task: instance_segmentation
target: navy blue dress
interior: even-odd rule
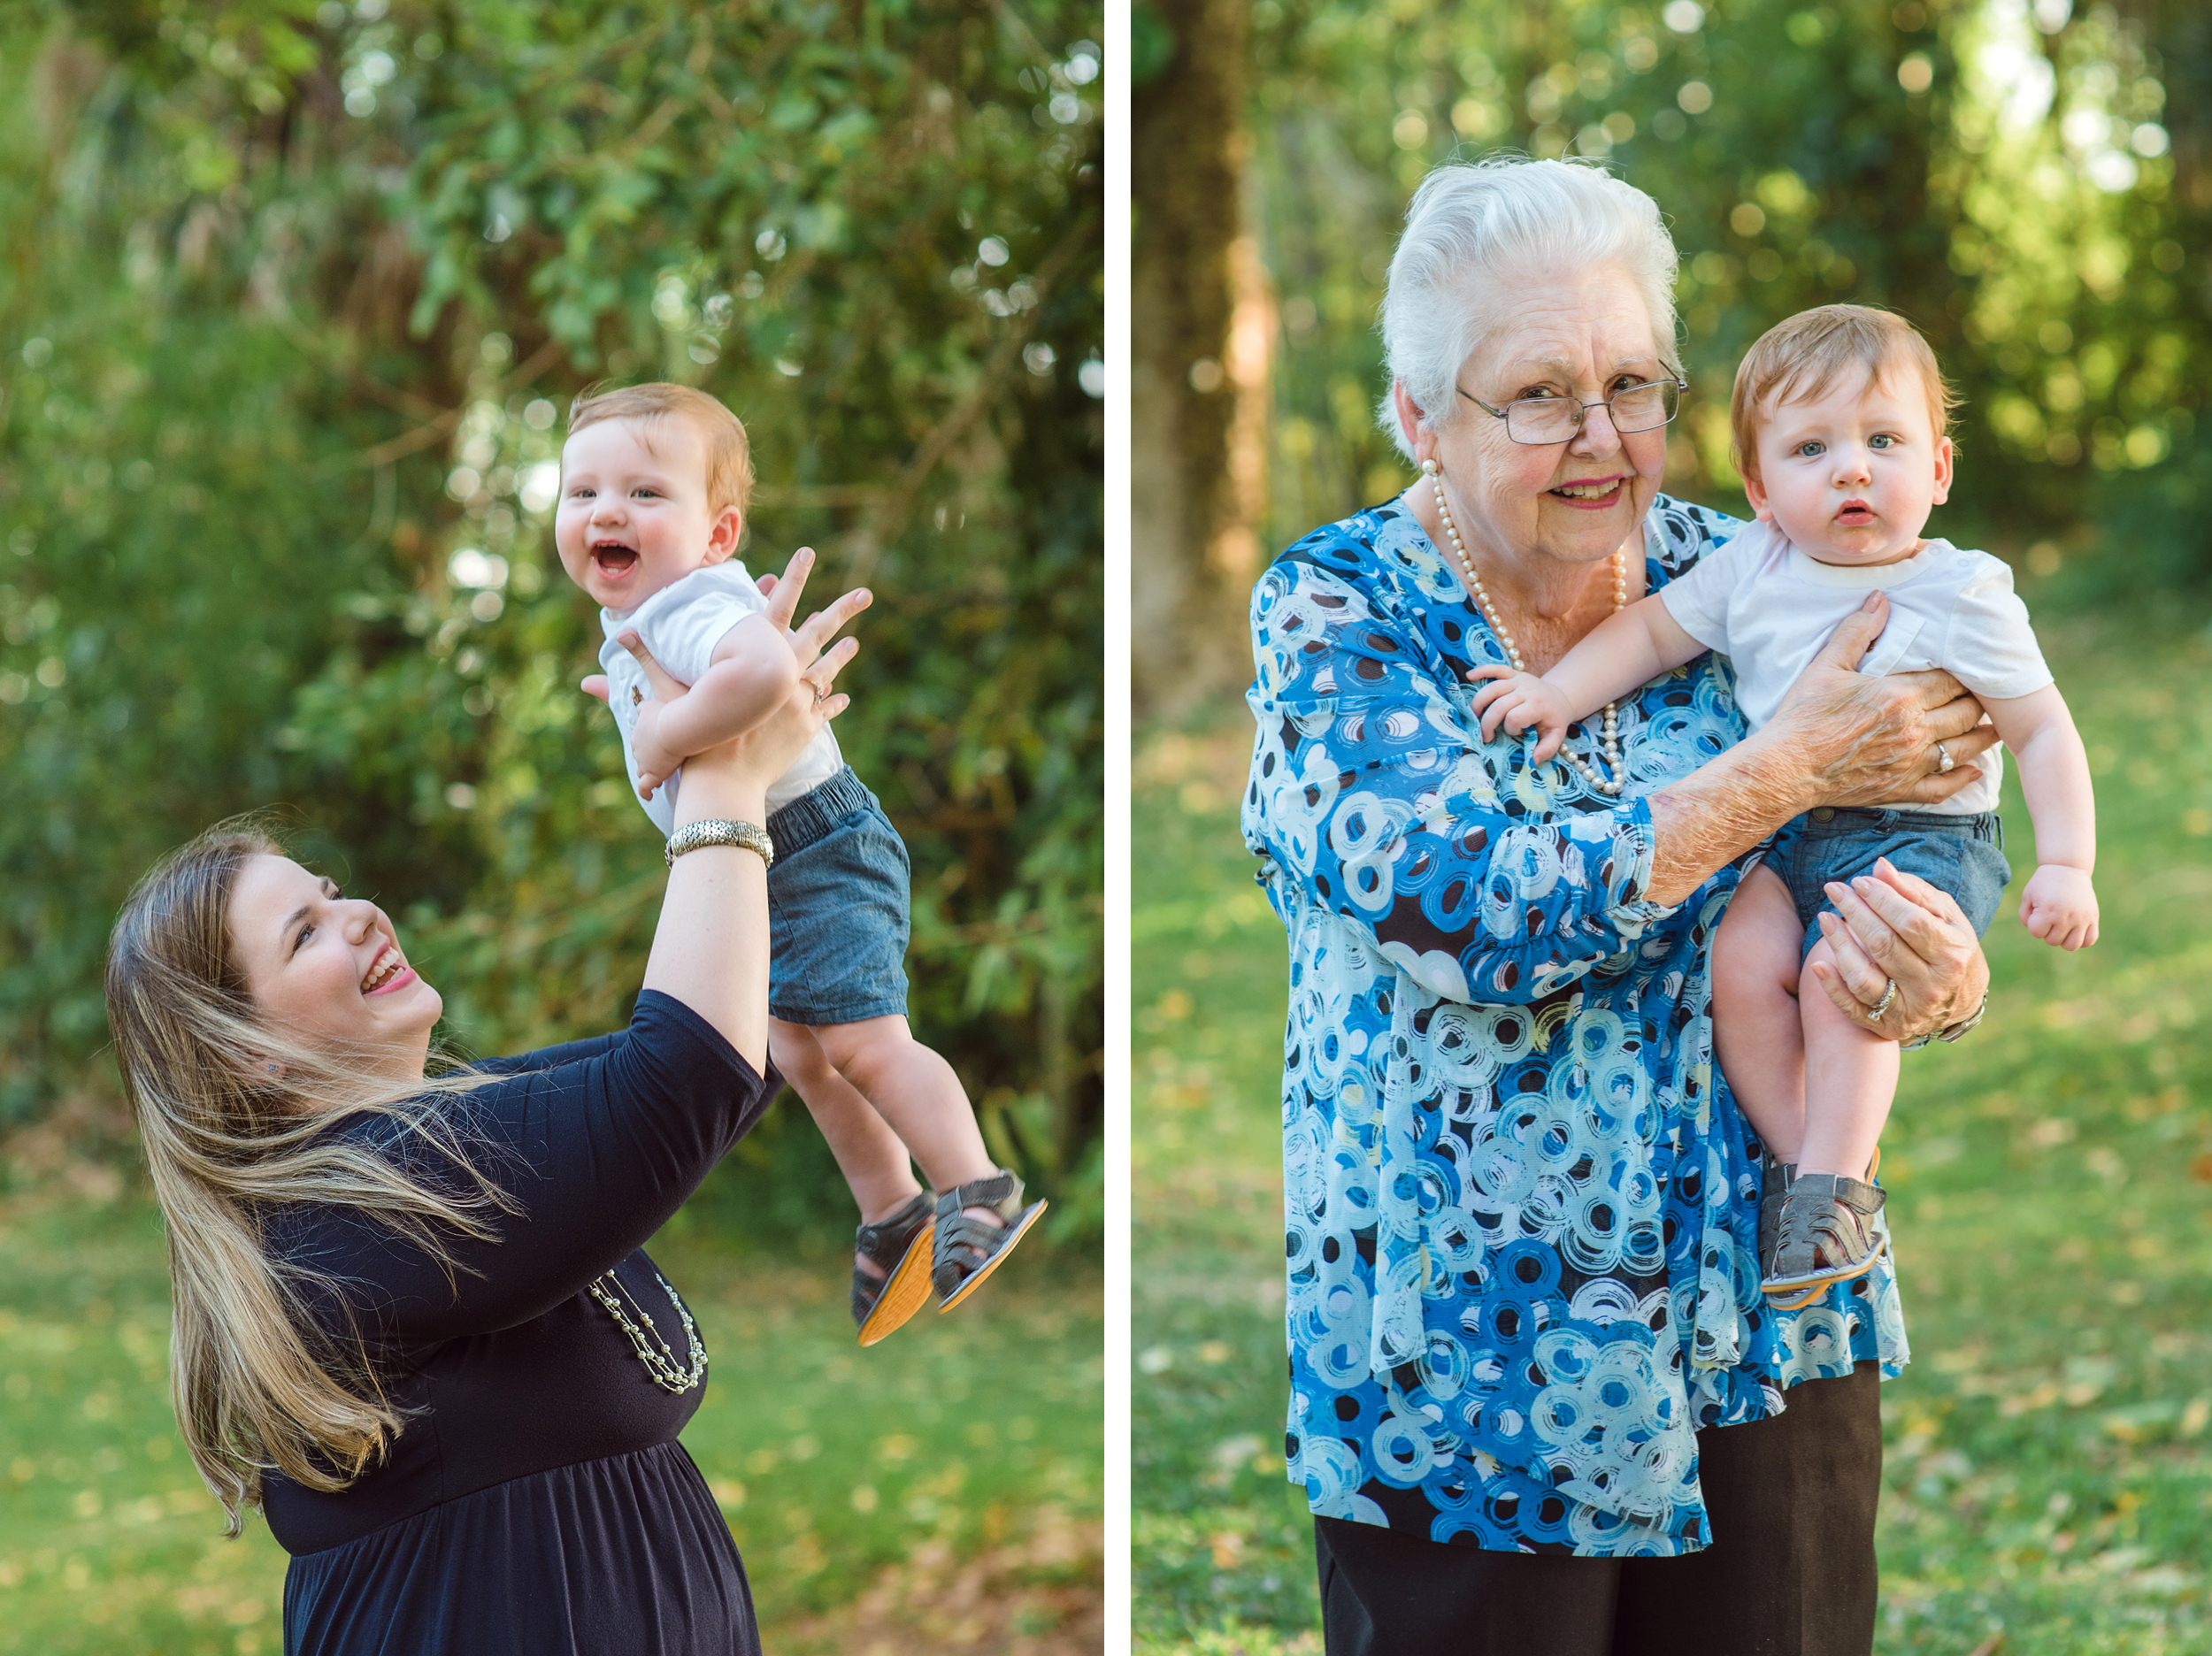
[[[683,1323],[641,1248],[763,1110],[774,1091],[703,1018],[664,994],[643,993],[626,1031],[480,1065],[505,1078],[456,1101],[478,1146],[472,1156],[521,1207],[490,1244],[449,1238],[457,1273],[354,1209],[319,1204],[275,1210],[264,1232],[273,1255],[333,1279],[312,1300],[316,1320],[336,1335],[359,1327],[390,1399],[408,1417],[388,1458],[340,1493],[318,1493],[273,1472],[265,1476],[264,1508],[273,1533],[291,1556],[283,1603],[287,1656],[695,1656],[760,1651],[748,1583],[728,1527],[677,1434],[699,1407],[705,1382],[677,1395],[658,1385],[588,1284],[615,1269],[633,1321],[641,1308],[680,1359],[688,1354]],[[406,1157],[411,1172],[458,1190],[450,1169],[411,1141],[396,1152],[388,1120],[366,1116],[339,1129]]]

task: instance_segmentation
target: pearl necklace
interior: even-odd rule
[[[1517,645],[1508,632],[1463,544],[1444,495],[1439,465],[1432,458],[1422,461],[1422,472],[1428,477],[1440,521],[1470,592],[1516,671],[1527,671]],[[1603,777],[1563,743],[1559,756],[1566,760],[1594,790],[1608,796],[1617,796],[1624,786],[1625,772],[1619,747],[1617,702],[1609,702],[1603,709],[1601,741],[1603,764],[1610,775]],[[1611,554],[1614,581],[1614,613],[1618,614],[1627,604],[1624,546]]]

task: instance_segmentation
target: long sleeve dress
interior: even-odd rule
[[[682,1315],[641,1247],[758,1116],[773,1090],[703,1018],[668,995],[645,992],[626,1031],[480,1065],[501,1079],[455,1100],[456,1116],[476,1143],[471,1157],[521,1208],[495,1217],[496,1241],[449,1240],[455,1271],[350,1208],[295,1204],[270,1214],[263,1234],[273,1256],[319,1274],[329,1285],[310,1296],[314,1319],[334,1336],[360,1328],[389,1398],[408,1417],[387,1459],[340,1493],[316,1492],[274,1472],[265,1475],[264,1509],[273,1534],[292,1556],[284,1592],[285,1650],[298,1656],[694,1656],[759,1651],[748,1582],[726,1523],[677,1435],[701,1402],[704,1378],[678,1395],[658,1385],[588,1284],[613,1269],[626,1315],[646,1319],[681,1361],[690,1349]],[[405,1157],[419,1177],[459,1182],[414,1139],[395,1148],[390,1122],[372,1116],[334,1129]]]
[[[1796,1313],[1769,1309],[1758,1292],[1756,1148],[1711,1055],[1709,943],[1743,865],[1726,866],[1672,907],[1646,898],[1655,847],[1647,795],[1741,739],[1726,665],[1709,654],[1619,702],[1619,733],[1631,782],[1617,800],[1596,793],[1562,757],[1535,766],[1517,737],[1482,741],[1464,673],[1505,653],[1402,500],[1315,531],[1266,570],[1254,592],[1256,748],[1242,820],[1263,887],[1289,934],[1290,980],[1283,1090],[1288,1356],[1287,1468],[1317,1514],[1487,1548],[1608,1556],[1674,1555],[1709,1545],[1694,1432],[1779,1412],[1787,1386],[1873,1360],[1894,1375],[1909,1356],[1890,1262]],[[1646,519],[1647,580],[1656,591],[1740,525],[1719,514],[1661,496]]]

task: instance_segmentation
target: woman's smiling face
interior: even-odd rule
[[[388,917],[371,901],[344,899],[335,885],[285,857],[254,855],[239,870],[227,916],[230,945],[260,1017],[296,1041],[341,1051],[388,1052],[394,1070],[420,1077],[433,1030],[442,1010],[442,998],[407,965]]]
[[[1580,432],[1569,441],[1540,445],[1516,443],[1502,421],[1475,406],[1470,396],[1499,410],[1519,399],[1548,398],[1594,403],[1632,384],[1671,378],[1638,287],[1624,268],[1606,265],[1529,284],[1501,304],[1487,339],[1460,368],[1460,406],[1440,433],[1425,426],[1415,433],[1419,454],[1439,461],[1460,531],[1472,554],[1515,561],[1534,556],[1581,565],[1608,556],[1631,536],[1656,494],[1664,470],[1666,428],[1617,433],[1605,408],[1588,408]]]

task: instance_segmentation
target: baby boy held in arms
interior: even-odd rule
[[[1947,669],[1985,707],[2002,744],[1975,762],[1981,774],[1938,804],[1817,809],[1784,826],[1729,902],[1714,947],[1714,1038],[1724,1076],[1765,1152],[1760,1247],[1763,1289],[1777,1306],[1799,1307],[1870,1269],[1887,1244],[1876,1144],[1894,1095],[1901,1047],[1839,1010],[1815,974],[1835,970],[1822,928],[1840,924],[1828,903],[1851,883],[1893,868],[1921,877],[1951,897],[1978,934],[1987,928],[2009,875],[1996,815],[2003,748],[2012,751],[2035,833],[2038,866],[2021,895],[2020,920],[2041,941],[2073,951],[2097,940],[2094,805],[2085,749],[2001,559],[1921,536],[1932,508],[1947,498],[1955,456],[1946,429],[1950,396],[1925,341],[1900,317],[1866,307],[1834,304],[1789,318],[1758,340],[1739,370],[1732,409],[1738,461],[1757,520],[1682,576],[1607,620],[1542,677],[1486,666],[1469,677],[1494,678],[1471,698],[1484,736],[1535,732],[1534,763],[1558,754],[1569,724],[1709,648],[1731,656],[1747,729],[1770,720],[1837,625],[1855,610],[1886,613],[1884,629],[1858,667],[1865,673]],[[1938,770],[1955,768],[1939,744]]]
[[[843,759],[827,726],[766,795],[768,887],[771,907],[771,1055],[823,1131],[861,1211],[850,1300],[863,1346],[875,1344],[910,1317],[934,1287],[946,1311],[976,1290],[1043,1212],[1043,1201],[1025,1203],[1020,1178],[991,1162],[961,1082],[945,1059],[910,1034],[903,959],[910,932],[909,860],[895,827]],[[682,760],[751,729],[791,694],[801,671],[786,629],[796,594],[767,575],[756,582],[736,558],[753,472],[743,426],[718,401],[689,387],[654,383],[579,397],[571,415],[554,534],[564,570],[601,608],[603,674],[584,683],[614,711],[632,783],[657,828],[672,834]],[[813,556],[802,548],[782,579],[803,585]],[[926,1193],[915,1181],[910,1154],[934,1188]]]

